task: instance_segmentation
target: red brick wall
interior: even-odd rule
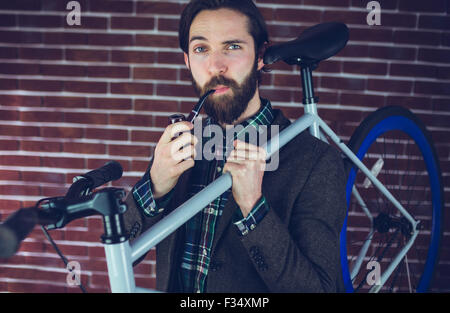
[[[81,0],[81,26],[68,26],[66,22],[66,0],[17,0],[0,2],[0,220],[4,219],[16,209],[33,204],[41,198],[64,195],[74,176],[98,167],[112,159],[119,161],[125,169],[123,178],[114,185],[129,189],[142,174],[169,115],[174,112],[188,112],[196,99],[177,42],[178,17],[186,1]],[[320,100],[319,112],[346,141],[358,123],[370,112],[381,106],[395,104],[409,107],[422,118],[434,137],[444,175],[447,203],[450,199],[450,4],[448,0],[381,1],[381,26],[367,26],[367,0],[261,0],[257,2],[267,21],[272,41],[280,42],[295,38],[305,28],[321,22],[342,21],[350,27],[350,40],[346,48],[331,60],[323,62],[315,72],[315,82]],[[64,266],[37,227],[12,259],[0,262],[0,291],[21,291],[78,292],[77,288],[67,286]],[[102,234],[101,219],[94,217],[72,222],[65,229],[50,232],[69,260],[80,262],[83,282],[90,291],[108,291],[108,283],[104,253],[98,237]],[[280,62],[270,74],[265,74],[261,92],[292,119],[302,115],[299,71]],[[434,290],[450,292],[449,218],[445,223],[444,249]],[[137,284],[146,287],[155,287],[155,264],[153,251],[136,269]]]

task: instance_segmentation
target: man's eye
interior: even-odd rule
[[[196,53],[200,53],[205,52],[206,49],[203,47],[196,47],[195,49],[194,47],[194,52]]]
[[[231,50],[236,50],[242,48],[240,46],[236,44],[233,44],[229,46],[228,49]]]

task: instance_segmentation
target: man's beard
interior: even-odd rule
[[[231,94],[229,95],[210,95],[206,100],[203,105],[206,114],[219,124],[233,124],[242,114],[246,110],[251,99],[254,97],[259,76],[257,69],[257,63],[256,61],[251,71],[245,78],[241,84],[239,84],[234,80],[219,76],[213,77],[202,89],[197,83],[191,74],[192,83],[198,96],[205,94],[208,91],[219,85],[222,85],[230,88]]]

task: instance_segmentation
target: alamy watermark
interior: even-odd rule
[[[67,263],[66,269],[68,273],[66,277],[66,281],[69,286],[79,286],[81,283],[81,266],[79,262],[75,261],[71,261]]]
[[[377,25],[381,25],[381,6],[379,2],[377,1],[371,1],[367,4],[366,9],[370,11],[366,18],[367,24],[370,26]]]
[[[367,273],[366,279],[366,283],[370,286],[375,286],[373,285],[380,286],[381,284],[381,272],[380,263],[376,261],[371,261],[367,263],[366,269],[371,271]]]
[[[77,26],[81,25],[81,6],[79,2],[77,1],[71,1],[67,3],[66,8],[68,10],[72,10],[67,14],[66,21],[69,26],[71,26],[77,25]]]
[[[266,147],[265,155],[271,158],[266,158],[265,171],[274,171],[278,169],[279,163],[279,125],[269,125],[249,126],[245,127],[241,125],[228,125],[225,129],[216,124],[210,124],[203,127],[203,119],[196,119],[194,122],[194,128],[193,135],[199,140],[195,148],[195,155],[194,160],[205,160],[209,161],[216,160],[226,160],[231,152],[234,148],[233,143],[235,139],[241,140],[251,145],[261,147]],[[174,159],[177,159],[177,153],[182,146],[173,144],[171,154]],[[172,131],[172,138],[179,132],[179,128],[173,126]],[[270,146],[268,144],[270,138]]]

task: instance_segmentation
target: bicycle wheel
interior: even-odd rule
[[[443,208],[443,190],[441,173],[437,156],[431,137],[424,126],[416,116],[407,109],[396,106],[388,106],[375,111],[366,118],[355,131],[350,140],[348,146],[365,165],[403,206],[416,221],[421,221],[418,226],[419,232],[411,248],[395,269],[380,291],[385,292],[424,292],[428,290],[436,267],[442,234]],[[341,263],[347,292],[367,291],[374,285],[374,260],[379,266],[379,275],[384,271],[411,236],[412,227],[393,205],[366,177],[355,165],[351,164],[346,187],[348,210],[345,224],[341,233]],[[359,252],[366,242],[368,249],[357,274],[352,274]],[[361,196],[373,220],[369,219],[352,192],[354,185]]]

